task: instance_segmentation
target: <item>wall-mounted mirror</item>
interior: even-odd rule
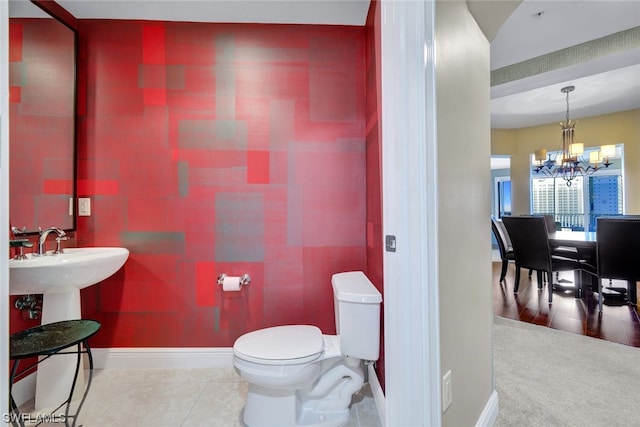
[[[74,31],[27,0],[9,0],[9,87],[10,207],[9,211],[11,225],[29,232],[37,232],[39,226],[43,228],[54,226],[68,230],[75,230],[75,216],[73,210],[75,194],[75,119],[76,67],[76,37]]]

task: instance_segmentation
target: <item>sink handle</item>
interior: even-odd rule
[[[11,231],[14,235],[18,235],[23,234],[27,232],[27,229],[25,225],[22,229],[20,229],[14,226],[12,226],[11,229]]]
[[[32,244],[28,239],[16,239],[14,240],[10,240],[10,247],[27,247],[29,248],[33,246],[33,242]]]
[[[59,254],[63,254],[64,252],[63,248],[61,246],[61,242],[64,241],[69,240],[69,236],[65,234],[64,236],[60,236],[56,237],[56,250],[52,253],[55,255]]]
[[[10,241],[10,248],[18,248],[17,252],[13,259],[18,260],[23,260],[28,258],[24,253],[24,247],[29,248],[33,247],[33,243],[26,239],[14,239]]]

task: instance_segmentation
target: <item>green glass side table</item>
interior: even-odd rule
[[[33,370],[38,364],[52,356],[63,354],[77,354],[76,368],[68,399],[59,406],[53,410],[52,414],[66,405],[64,420],[65,426],[70,426],[69,420],[73,419],[72,426],[76,426],[78,415],[87,396],[91,383],[93,371],[93,360],[88,341],[101,327],[100,323],[94,320],[79,319],[62,321],[34,327],[10,335],[10,358],[13,362],[10,378],[9,388],[10,396],[10,419],[13,426],[25,427],[24,420],[33,421],[28,413],[21,415],[11,393],[12,386],[16,377]],[[85,391],[75,414],[69,414],[72,399],[81,363],[82,354],[87,354],[89,362],[89,375]],[[20,361],[32,357],[38,357],[38,361],[18,371]],[[42,420],[36,420],[38,425],[48,420],[44,416]],[[76,350],[70,350],[72,346],[76,346]]]

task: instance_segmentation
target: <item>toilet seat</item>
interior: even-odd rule
[[[320,357],[325,347],[321,330],[315,326],[305,325],[289,325],[266,328],[248,333],[238,338],[233,347],[233,352],[236,357],[251,362],[268,365],[302,364],[310,362]]]

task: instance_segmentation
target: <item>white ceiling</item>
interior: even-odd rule
[[[146,0],[56,0],[77,18],[132,19],[197,22],[258,23],[356,25],[364,25],[369,7],[369,0],[158,0],[154,1]]]
[[[518,128],[560,121],[564,120],[566,111],[565,95],[559,90],[564,86],[573,85],[577,88],[570,95],[570,110],[572,119],[640,108],[640,47],[497,86],[492,87],[491,96],[492,128]],[[640,26],[640,0],[590,0],[556,1],[524,0],[502,26],[491,43],[491,66],[492,70],[543,55],[621,31]]]
[[[501,27],[491,44],[491,68],[496,69],[581,43],[640,25],[640,1],[622,0],[589,0],[585,1],[571,0],[559,1],[537,0],[524,0]],[[534,16],[540,12],[544,12],[540,17]]]
[[[565,115],[565,95],[559,91],[564,86],[573,85],[577,88],[570,95],[571,118],[575,119],[631,109],[640,108],[640,47],[492,87],[491,92],[492,128],[517,128],[562,121]],[[640,0],[523,0],[513,13],[514,1],[496,1],[468,0],[474,16],[498,16],[491,24],[500,29],[487,35],[495,36],[491,42],[491,70],[497,69],[631,28],[640,27]],[[77,18],[136,19],[205,22],[283,23],[349,25],[364,25],[370,0],[71,0],[56,0]],[[502,25],[503,17],[511,14]]]

